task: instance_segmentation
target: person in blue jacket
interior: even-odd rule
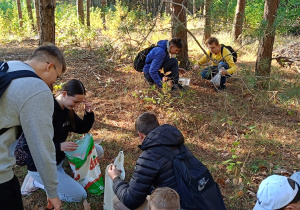
[[[173,89],[183,88],[178,84],[179,76],[179,70],[178,63],[177,59],[172,56],[177,54],[182,48],[182,44],[181,39],[177,38],[172,38],[170,41],[166,40],[161,40],[157,43],[157,47],[154,47],[147,55],[144,68],[143,69],[145,79],[151,84],[156,84],[160,89],[162,86],[162,84],[166,79],[164,74],[159,71],[160,69],[164,69],[164,73],[171,72],[170,74],[166,75],[167,79],[171,79],[173,82]],[[171,54],[171,58],[170,55],[168,55]]]

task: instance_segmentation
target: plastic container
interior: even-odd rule
[[[183,86],[189,86],[190,80],[190,78],[184,77],[180,77],[178,82]]]

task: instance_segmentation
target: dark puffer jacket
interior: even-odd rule
[[[116,195],[123,204],[131,209],[139,208],[138,207],[143,204],[148,194],[150,194],[153,188],[162,187],[166,187],[176,188],[177,186],[175,174],[174,174],[172,162],[161,156],[151,151],[151,148],[159,146],[163,146],[174,153],[174,155],[179,153],[177,146],[184,143],[184,138],[180,131],[176,127],[166,124],[158,127],[148,134],[140,147],[143,152],[142,152],[137,161],[133,176],[132,177],[129,184],[123,180],[117,177],[113,180],[113,188]]]

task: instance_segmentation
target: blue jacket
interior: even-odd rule
[[[144,74],[145,73],[149,73],[154,82],[160,87],[162,87],[162,79],[159,75],[159,71],[163,63],[169,59],[170,59],[169,53],[167,53],[167,44],[168,40],[160,40],[157,44],[158,47],[153,48],[148,54],[146,58],[145,65],[143,69]]]
[[[135,209],[143,204],[148,194],[150,194],[153,188],[162,187],[166,186],[175,189],[177,188],[177,183],[172,162],[151,150],[152,147],[162,146],[171,151],[175,155],[179,153],[177,146],[184,143],[184,138],[180,131],[176,127],[166,124],[164,124],[155,129],[147,135],[140,147],[143,152],[140,155],[136,163],[135,169],[129,184],[125,181],[117,177],[113,180],[113,189],[116,195],[125,206],[130,209]]]

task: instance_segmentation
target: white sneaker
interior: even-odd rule
[[[27,174],[25,178],[21,187],[21,194],[24,195],[29,195],[33,192],[37,190],[39,189],[33,185],[35,184],[33,183],[34,181],[33,177],[28,174]]]

